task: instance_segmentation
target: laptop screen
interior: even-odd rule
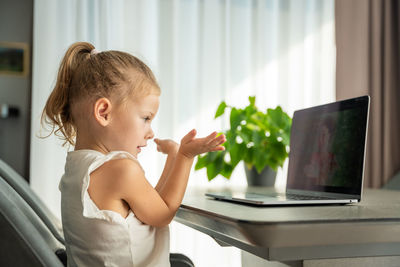
[[[359,195],[361,194],[364,160],[369,100],[368,96],[355,98],[297,111],[294,113],[291,131],[291,137],[287,185],[287,189],[293,189]]]

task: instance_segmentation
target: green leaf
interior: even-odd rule
[[[251,131],[256,131],[260,130],[260,127],[258,125],[251,123],[249,123],[245,125],[243,126],[247,128]]]
[[[225,102],[226,101],[222,101],[218,107],[215,115],[214,119],[224,114],[225,110],[225,109],[227,106]]]
[[[245,107],[244,111],[245,119],[248,120],[254,115],[258,113],[259,112],[256,106],[248,106],[246,107]]]
[[[283,140],[282,141],[283,144],[285,145],[289,145],[290,143],[290,131],[289,133],[285,132],[284,132],[279,136],[281,136]]]
[[[236,143],[230,150],[229,152],[232,166],[234,167],[238,164],[241,159],[243,159],[244,155],[245,154],[247,149],[245,144],[238,144]]]
[[[216,172],[216,168],[214,164],[209,164],[211,165],[207,165],[207,177],[209,181],[210,181],[216,177],[218,173]]]
[[[234,108],[231,109],[230,118],[230,125],[232,130],[238,129],[237,128],[240,124],[243,119],[244,119],[244,115],[242,114],[241,110]]]
[[[220,174],[226,178],[228,179],[230,178],[233,171],[234,167],[231,167],[233,166],[229,164],[225,162],[224,161],[224,165],[222,170]]]
[[[218,155],[218,152],[208,152],[206,155],[206,161],[208,164],[213,163],[216,159]]]
[[[257,131],[253,131],[252,134],[252,140],[254,144],[255,148],[255,149],[260,150],[260,149],[262,150],[264,149],[263,144],[267,142],[265,142],[266,138],[264,133],[263,135],[263,132]]]
[[[216,154],[216,158],[212,165],[211,164],[207,165],[207,176],[209,181],[210,181],[216,177],[222,170],[224,166],[224,154],[226,154],[221,152],[221,151],[217,152],[213,152]],[[225,152],[224,150],[223,152]]]
[[[242,138],[244,144],[249,144],[247,143],[251,142],[252,138],[252,131],[247,130],[244,128],[243,127],[242,131],[237,131],[237,135],[241,137],[239,138]]]
[[[255,96],[249,96],[249,101],[251,106],[255,106],[255,102],[256,98]]]
[[[274,127],[278,130],[281,129],[287,129],[289,125],[290,128],[291,121],[290,117],[284,112],[280,106],[278,106],[274,109],[267,109],[267,116],[269,119],[269,123],[271,123],[273,127]]]
[[[227,142],[224,143],[227,150],[229,151],[231,147],[233,147],[236,143],[236,136],[237,136],[234,131],[230,130],[228,130],[225,135],[226,137]]]
[[[260,149],[256,149],[255,152],[255,156],[254,161],[255,159],[255,163],[254,165],[258,173],[262,173],[261,172],[265,167],[267,164],[268,153],[266,150]]]
[[[206,167],[207,163],[207,162],[206,158],[207,154],[203,156],[198,155],[200,156],[197,157],[197,161],[195,166],[195,170],[198,170],[202,168]]]
[[[285,145],[281,142],[279,142],[271,138],[270,144],[269,144],[268,148],[270,152],[270,155],[268,159],[269,160],[268,165],[272,168],[277,168],[278,166],[282,166],[284,162],[288,155]]]
[[[248,148],[246,153],[243,158],[245,163],[249,164],[254,165],[254,160],[253,162],[254,156],[254,148]]]
[[[279,164],[272,158],[268,158],[267,161],[267,165],[275,171],[277,171]]]

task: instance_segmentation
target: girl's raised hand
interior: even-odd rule
[[[220,151],[226,149],[222,145],[226,140],[224,135],[217,136],[217,132],[212,133],[206,137],[202,138],[195,138],[197,131],[194,129],[187,134],[187,135],[182,138],[181,143],[179,148],[179,152],[188,158],[193,158],[198,155],[204,153],[214,151]]]
[[[177,152],[179,148],[179,144],[174,141],[170,139],[157,139],[158,138],[154,139],[154,141],[157,145],[157,151],[158,151],[165,154],[177,153]]]

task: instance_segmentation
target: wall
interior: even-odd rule
[[[18,107],[19,111],[19,116],[15,118],[0,119],[0,159],[6,162],[10,165],[19,173],[28,179],[29,175],[29,153],[30,131],[30,116],[31,80],[30,62],[28,75],[22,77],[3,74],[0,74],[0,104],[6,104]],[[29,44],[29,55],[31,55],[32,41],[33,9],[33,0],[0,0],[0,42],[20,42]],[[29,61],[31,61],[31,56],[29,56]]]

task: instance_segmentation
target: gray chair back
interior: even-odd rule
[[[64,245],[57,240],[48,228],[32,209],[11,186],[2,179],[0,180],[0,266],[49,266],[60,267],[64,266],[57,255],[61,251],[65,251]]]
[[[43,202],[36,194],[31,188],[24,178],[20,175],[12,168],[6,163],[0,159],[0,175],[28,204],[40,218],[43,222],[48,228],[59,242],[65,244],[64,238],[62,230],[62,226],[60,221],[48,208]]]

